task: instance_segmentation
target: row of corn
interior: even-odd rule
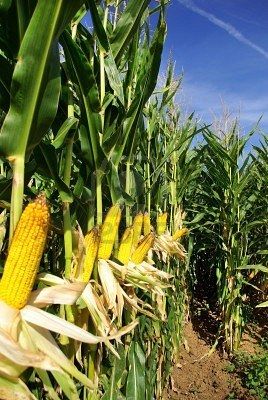
[[[34,285],[40,262],[44,249],[49,226],[50,218],[49,209],[45,197],[42,195],[37,197],[35,201],[30,203],[25,209],[21,217],[15,232],[9,251],[0,285],[0,298],[8,304],[19,309],[24,307],[27,302],[30,293]],[[85,249],[85,255],[82,272],[82,281],[87,282],[90,280],[96,259],[109,260],[112,254],[117,237],[121,216],[121,207],[116,204],[109,209],[103,224],[99,230],[96,226],[86,234],[84,239]],[[131,263],[138,264],[142,263],[145,259],[150,249],[152,250],[156,234],[152,231],[149,215],[147,214],[138,213],[135,217],[132,226],[126,228],[119,243],[118,249],[114,256],[120,263],[125,264]],[[158,216],[157,221],[157,232],[159,236],[165,232],[167,228],[167,213],[163,213]],[[181,228],[171,237],[175,241],[179,238],[187,233],[187,228]]]
[[[149,306],[138,299],[134,291],[135,287],[163,296],[162,289],[171,286],[166,283],[172,276],[153,267],[153,261],[147,257],[149,251],[153,248],[155,239],[166,234],[167,213],[158,216],[157,236],[153,231],[148,214],[139,213],[135,216],[132,226],[126,228],[118,245],[115,247],[121,218],[121,207],[116,204],[109,209],[103,224],[99,229],[95,227],[84,238],[85,255],[83,263],[82,274],[74,277],[69,283],[58,277],[42,279],[48,286],[33,292],[40,263],[44,250],[50,225],[50,210],[44,195],[40,195],[26,207],[16,228],[9,250],[0,284],[0,307],[2,314],[0,318],[0,341],[3,345],[3,335],[11,335],[9,339],[5,339],[7,348],[11,349],[17,343],[18,361],[3,348],[0,352],[0,378],[2,372],[11,379],[18,376],[29,366],[38,366],[42,369],[53,370],[53,362],[46,360],[46,350],[39,351],[30,339],[32,326],[25,328],[27,321],[36,325],[67,335],[81,342],[97,343],[105,340],[105,338],[93,336],[84,329],[88,327],[87,320],[91,317],[95,324],[95,328],[101,335],[112,332],[111,338],[118,338],[133,329],[137,323],[136,319],[122,328],[122,315],[124,304],[128,304],[135,312],[139,311],[154,318]],[[87,313],[82,302],[76,312],[75,325],[48,313],[40,314],[33,307],[42,307],[56,303],[73,305],[81,297],[87,307]],[[97,261],[100,280],[102,287],[97,282],[95,287],[90,281],[93,269]],[[178,237],[186,233],[186,229],[182,229],[172,237]],[[25,350],[35,352],[32,358],[26,356]],[[116,352],[106,339],[105,344],[116,354]],[[112,322],[116,317],[119,323],[117,328]],[[55,343],[59,359],[63,356]],[[29,329],[26,341],[24,329]],[[49,333],[43,332],[42,341]],[[109,317],[109,309],[114,314]],[[24,321],[22,325],[18,324],[19,320]],[[51,278],[52,286],[47,283]],[[85,379],[78,374],[80,380]],[[80,362],[79,355],[75,358]],[[22,362],[19,356],[22,352]],[[67,363],[68,370],[72,368]],[[81,317],[84,321],[81,325]]]

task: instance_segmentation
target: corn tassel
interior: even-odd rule
[[[122,237],[119,248],[117,258],[121,263],[126,264],[129,262],[131,255],[133,239],[134,230],[133,227],[127,227]]]
[[[157,234],[160,235],[164,234],[167,228],[167,219],[168,215],[165,211],[164,213],[159,214],[157,218]]]
[[[151,226],[150,217],[148,213],[146,212],[145,211],[143,218],[143,230],[144,236],[147,236],[151,231]]]
[[[140,211],[135,217],[133,223],[133,236],[132,245],[132,249],[135,250],[137,246],[141,236],[141,234],[143,223],[143,215]]]
[[[100,243],[98,253],[98,259],[102,259],[106,260],[110,258],[116,238],[121,217],[121,211],[120,206],[117,204],[111,207],[108,212],[103,223],[101,228],[100,239]]]
[[[15,231],[10,247],[4,269],[3,275],[0,284],[0,299],[16,309],[21,309],[26,305],[34,284],[45,245],[49,226],[49,209],[44,196],[38,196],[35,200],[26,207],[22,214]]]
[[[177,230],[172,237],[172,238],[175,242],[177,240],[188,233],[190,231],[186,228],[182,228],[182,229]]]
[[[131,260],[133,262],[136,264],[139,264],[143,262],[149,250],[152,248],[155,237],[154,233],[150,233],[146,236],[145,236],[136,249],[133,254]]]
[[[97,228],[93,228],[85,237],[85,243],[86,253],[84,261],[83,270],[83,274],[82,278],[83,282],[88,282],[91,276],[93,269],[96,257],[97,257],[98,250],[100,237],[99,236],[99,232]]]

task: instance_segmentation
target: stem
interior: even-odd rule
[[[125,188],[125,192],[129,195],[130,195],[131,183],[131,174],[130,167],[131,165],[129,161],[127,161],[126,164],[126,173]],[[132,219],[130,213],[130,206],[128,205],[126,205],[126,225],[127,227],[131,225],[132,221]]]
[[[164,165],[164,171],[165,187],[167,184],[167,162],[165,162]],[[163,205],[163,211],[167,211],[167,198],[165,197]],[[166,142],[166,138],[165,136],[164,143],[164,154],[166,154],[166,149],[167,145]],[[171,230],[171,225],[170,228]]]
[[[100,146],[102,143],[102,139],[104,127],[105,113],[103,107],[103,103],[105,95],[105,70],[104,61],[105,53],[104,49],[100,46],[100,56],[99,54],[100,60],[100,94],[101,112],[100,110],[101,123]],[[99,226],[102,222],[102,178],[98,170],[96,172],[96,191],[97,213],[97,223]],[[105,11],[103,24],[104,30],[106,30],[108,15],[108,7],[106,7]]]
[[[87,375],[89,379],[97,385],[98,383],[98,370],[96,367],[96,361],[98,350],[98,345],[96,344],[90,344],[92,345],[88,345],[87,350],[88,354],[87,355]],[[88,395],[87,399],[89,400],[93,399],[92,400],[96,399],[96,390],[88,390]],[[97,334],[96,330],[93,324],[89,322],[88,329],[88,331],[95,335]]]
[[[70,204],[67,202],[63,202],[63,212],[64,234],[64,238],[65,260],[65,278],[69,278],[71,273],[72,251],[72,229],[70,211]],[[67,186],[70,187],[71,172],[72,162],[73,140],[74,141],[73,137],[68,140],[66,147],[65,161],[64,168],[64,172],[63,179]]]
[[[102,202],[102,192],[101,177],[99,171],[97,171],[96,178],[96,192],[97,210],[97,225],[101,225],[102,223],[102,215],[103,211]]]
[[[24,155],[20,157],[16,157],[13,162],[13,171],[12,192],[11,197],[10,220],[10,224],[9,245],[10,245],[14,231],[19,220],[22,212],[23,203],[24,185],[24,176],[25,162]]]
[[[104,49],[100,46],[100,94],[101,111],[100,112],[101,119],[102,133],[103,134],[105,114],[105,112],[103,108],[103,103],[105,95],[105,70],[104,61],[105,53]],[[105,8],[104,18],[103,25],[105,31],[107,26],[108,12],[108,7]]]
[[[150,153],[151,137],[150,126],[148,126],[148,136],[147,149],[147,153],[146,172],[146,183],[147,191],[146,195],[147,199],[147,210],[150,217],[151,205],[151,194],[150,189],[151,191],[150,174],[150,162],[149,164],[150,157],[151,151]]]
[[[170,196],[171,200],[170,201],[171,205],[170,220],[170,226],[171,232],[174,232],[174,229],[177,204],[177,172],[175,159],[175,154],[172,154],[171,159],[172,173],[170,185]]]
[[[100,135],[102,136],[104,127],[104,115],[103,102],[105,94],[105,76],[104,57],[104,50],[101,49],[100,52],[100,94],[101,111],[100,112],[101,122],[102,134]],[[102,137],[101,138],[101,142],[102,141]]]
[[[17,16],[18,22],[18,26],[20,42],[21,43],[26,30],[27,26],[25,19],[25,11],[24,13],[25,8],[24,1],[20,0],[16,0]]]

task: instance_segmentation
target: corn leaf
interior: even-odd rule
[[[145,396],[145,379],[144,356],[138,344],[134,340],[131,344],[128,356],[129,370],[127,381],[126,390],[126,398],[129,400],[144,400]]]
[[[88,2],[91,13],[92,18],[94,25],[94,29],[101,48],[101,51],[105,50],[104,61],[104,65],[108,80],[111,87],[114,91],[114,93],[118,98],[123,105],[124,103],[124,95],[122,83],[120,77],[120,75],[115,62],[110,46],[109,40],[107,36],[98,12],[98,10],[94,2],[90,1]]]
[[[67,23],[72,13],[79,7],[80,3],[72,4],[65,0],[55,2],[53,1],[40,0],[37,4],[22,42],[12,80],[11,91],[11,105],[1,130],[0,137],[0,142],[1,154],[12,160],[18,156],[24,157],[25,154],[30,152],[41,140],[43,136],[54,119],[57,108],[60,88],[59,71],[59,56],[57,42],[57,37],[64,26],[64,22]],[[36,131],[37,128],[41,130]]]
[[[125,48],[128,44],[132,35],[134,35],[139,25],[142,18],[144,12],[148,6],[150,1],[148,0],[141,0],[137,2],[136,0],[130,0],[128,3],[126,8],[122,14],[110,39],[112,52],[115,57],[117,64],[120,59]]]
[[[64,121],[57,134],[52,144],[57,149],[61,147],[64,143],[65,139],[68,134],[70,130],[76,128],[78,121],[78,119],[74,117],[69,117]]]
[[[126,371],[126,359],[124,346],[120,343],[117,350],[119,355],[120,355],[120,359],[114,356],[110,356],[111,360],[111,375],[109,376],[109,380],[105,386],[105,392],[101,400],[113,400],[117,399],[122,398],[122,393],[121,395],[120,389],[123,385],[123,381]]]
[[[60,177],[58,173],[58,164],[55,149],[52,145],[43,143],[39,143],[41,144],[37,148],[36,146],[34,153],[38,168],[41,173],[47,177],[54,180],[56,186],[61,198],[63,202],[73,202],[73,197],[71,192],[67,185],[63,181]]]

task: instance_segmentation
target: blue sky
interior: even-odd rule
[[[164,51],[163,64],[167,61],[171,53],[176,63],[176,74],[184,73],[182,88],[178,98],[184,109],[190,112],[195,111],[199,118],[206,122],[211,122],[215,116],[219,118],[222,114],[224,104],[234,116],[240,115],[241,132],[245,132],[252,128],[262,114],[261,131],[268,132],[268,0],[173,0],[167,11],[168,33]]]

